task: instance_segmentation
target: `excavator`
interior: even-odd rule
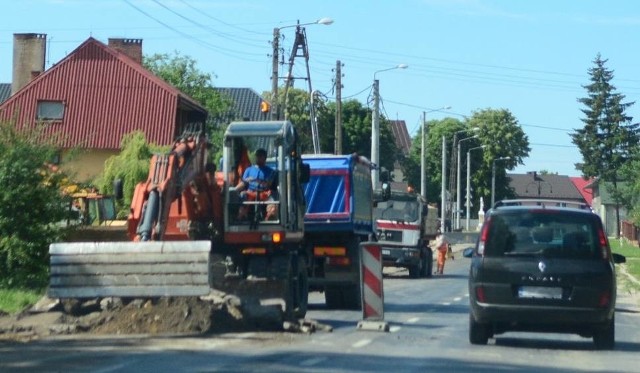
[[[211,288],[232,288],[242,296],[279,298],[285,318],[303,318],[307,309],[309,256],[303,242],[305,203],[302,184],[309,180],[309,167],[302,162],[299,152],[298,135],[290,121],[267,121],[263,122],[231,122],[225,133],[220,170],[208,158],[209,143],[202,126],[190,126],[178,137],[168,153],[154,155],[150,161],[148,179],[136,185],[126,226],[130,242],[82,243],[60,243],[50,245],[52,268],[49,295],[58,298],[84,298],[91,296],[143,297],[160,294],[165,296],[204,295]],[[251,165],[250,154],[259,148],[267,152],[267,165],[274,169],[270,197],[242,198],[238,185],[245,169]],[[189,252],[201,251],[200,248],[211,248],[205,270],[209,286],[178,287],[196,278],[197,259],[189,257]],[[154,253],[144,259],[146,265],[132,265],[130,256],[137,253]],[[93,260],[104,260],[109,269],[101,269]],[[166,270],[171,271],[179,266],[180,274],[159,272]],[[122,196],[122,190],[116,190],[116,196]],[[167,283],[174,278],[181,283]],[[172,263],[176,257],[179,264]],[[126,258],[121,253],[130,253]]]

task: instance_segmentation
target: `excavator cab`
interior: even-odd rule
[[[272,234],[302,231],[304,208],[299,206],[305,202],[301,192],[301,176],[304,169],[297,150],[297,138],[293,125],[287,121],[274,121],[272,122],[232,122],[225,133],[222,166],[222,172],[224,176],[225,214],[225,234],[233,236],[238,232],[255,231]],[[260,167],[256,163],[256,150],[266,153],[266,163]],[[250,189],[248,180],[254,180],[254,175],[262,175],[259,183],[252,183]]]

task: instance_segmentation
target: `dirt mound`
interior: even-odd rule
[[[134,301],[128,304],[95,314],[89,314],[83,318],[93,319],[87,325],[87,332],[98,334],[116,334],[199,333],[209,332],[212,328],[213,323],[217,321],[224,312],[220,312],[222,307],[190,297],[182,298],[165,298]],[[214,316],[217,310],[218,315]]]
[[[36,306],[17,315],[0,315],[0,340],[30,340],[52,335],[91,334],[101,335],[152,334],[200,334],[251,331],[270,331],[283,330],[282,312],[279,307],[264,307],[252,302],[242,302],[236,297],[221,294],[207,297],[167,297],[143,299],[130,299],[110,298],[94,299],[81,302],[43,298]]]

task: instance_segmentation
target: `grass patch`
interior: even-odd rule
[[[28,290],[6,289],[0,289],[0,311],[2,311],[11,314],[18,312],[31,305],[35,304],[44,295],[44,291]]]
[[[611,247],[612,252],[626,256],[626,263],[617,265],[624,267],[624,271],[636,279],[640,280],[640,248],[634,245],[630,242],[626,240],[619,240],[610,238],[609,242]],[[617,275],[618,281],[624,291],[629,291],[631,294],[640,291],[640,286],[634,282],[633,282],[620,273],[622,271],[617,271],[618,277]]]

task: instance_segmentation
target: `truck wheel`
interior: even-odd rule
[[[343,296],[343,300],[344,308],[350,310],[362,310],[361,289],[361,284],[358,283],[357,285],[351,286],[343,290],[342,294]]]
[[[414,279],[420,277],[422,272],[423,272],[423,268],[424,266],[422,262],[422,259],[420,259],[419,264],[408,268],[409,272],[409,277]]]
[[[327,286],[324,291],[325,295],[325,299],[326,305],[328,309],[343,309],[343,298],[341,288],[332,286]]]
[[[423,260],[423,272],[421,273],[421,277],[428,278],[432,277],[433,259],[433,253],[431,249],[427,247]]]

